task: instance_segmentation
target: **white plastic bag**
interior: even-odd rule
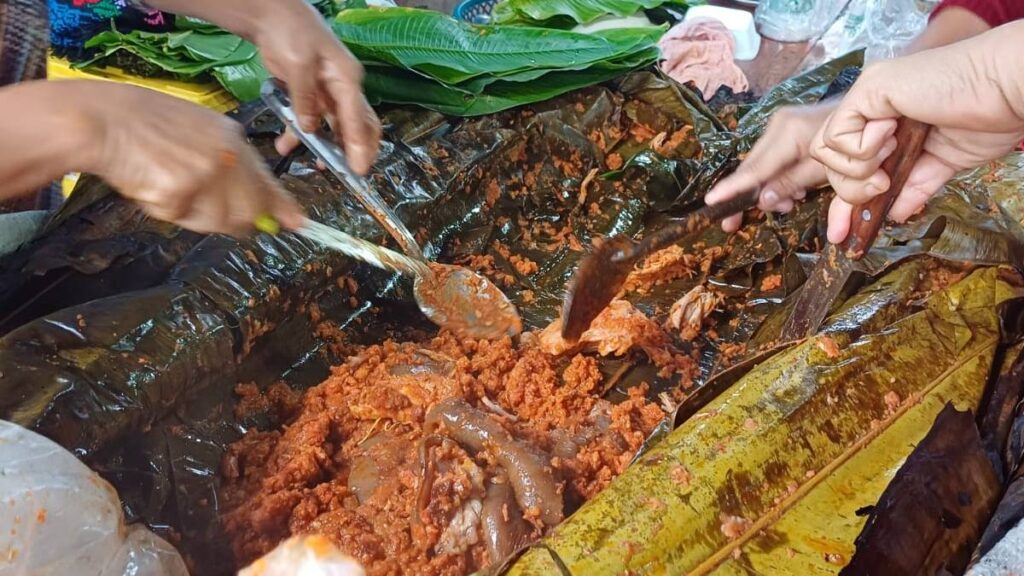
[[[850,0],[837,20],[822,37],[817,44],[823,49],[817,64],[859,49],[865,49],[865,61],[870,62],[892,58],[901,55],[911,42],[926,29],[929,15],[939,0]]]
[[[108,483],[56,443],[14,424],[0,420],[0,576],[188,576],[183,559],[174,548],[142,526],[126,526],[117,493]]]

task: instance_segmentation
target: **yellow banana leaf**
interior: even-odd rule
[[[824,333],[775,356],[752,371],[640,459],[607,489],[556,529],[541,545],[528,551],[508,570],[511,575],[728,574],[825,574],[838,572],[851,556],[864,521],[855,511],[874,504],[900,465],[948,401],[960,409],[977,409],[1000,341],[996,305],[1018,293],[998,278],[996,269],[986,267],[932,296],[920,311],[866,330],[847,328],[866,300],[881,297],[878,289],[859,294],[832,318]],[[921,263],[911,263],[889,274],[882,282],[894,288],[920,277]]]

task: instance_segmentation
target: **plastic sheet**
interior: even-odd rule
[[[0,575],[63,576],[69,574],[93,574],[97,576],[188,576],[184,561],[174,548],[140,524],[125,526],[117,493],[109,484],[68,452],[50,440],[9,422],[0,421],[0,509]]]

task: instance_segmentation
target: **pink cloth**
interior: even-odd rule
[[[734,62],[735,40],[731,32],[720,22],[711,18],[695,18],[672,27],[659,41],[661,52],[661,69],[679,83],[693,82],[706,100],[710,100],[721,86],[729,86],[735,92],[745,92],[749,86],[746,76]]]

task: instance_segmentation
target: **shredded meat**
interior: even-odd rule
[[[679,374],[683,376],[682,384],[688,387],[696,370],[696,363],[691,357],[676,353],[672,347],[670,337],[662,328],[627,301],[619,299],[612,301],[595,319],[574,345],[561,338],[561,318],[555,321],[538,334],[539,346],[550,354],[560,355],[583,350],[595,351],[602,356],[621,356],[634,349],[642,350],[655,365],[662,369],[661,375]]]
[[[676,244],[653,254],[645,259],[627,278],[624,285],[624,292],[646,293],[656,286],[668,283],[681,278],[693,278],[697,273],[708,274],[715,262],[723,258],[727,253],[725,248],[718,246],[699,248],[692,253],[687,252],[681,247]]]
[[[670,310],[667,326],[679,332],[681,338],[685,341],[691,341],[699,335],[703,322],[716,308],[724,300],[722,296],[713,290],[707,288],[703,285],[698,285],[673,304]]]
[[[769,291],[777,289],[782,286],[782,278],[780,274],[775,274],[764,277],[761,283],[761,291]]]
[[[292,535],[321,534],[364,565],[369,575],[465,575],[501,560],[497,558],[543,535],[559,517],[561,500],[579,502],[594,496],[623,471],[642,444],[666,414],[644,397],[646,386],[632,387],[626,400],[616,406],[594,395],[601,390],[603,377],[594,358],[581,355],[555,357],[528,341],[517,348],[508,339],[493,342],[461,340],[445,332],[424,344],[387,342],[365,349],[334,370],[325,382],[308,390],[278,429],[264,432],[251,431],[228,449],[224,461],[225,524],[237,559],[243,563],[258,558]],[[249,386],[238,389],[249,398],[256,394]]]
[[[625,284],[625,291],[643,293],[648,291],[654,286],[672,281],[679,278],[689,278],[693,276],[698,268],[698,257],[687,253],[679,246],[673,245],[647,257],[642,264],[627,277]]]

